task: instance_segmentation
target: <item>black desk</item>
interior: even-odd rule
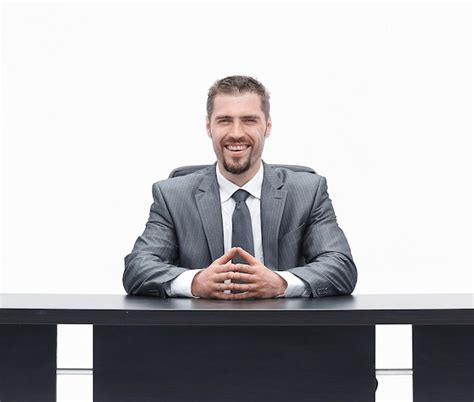
[[[473,401],[474,357],[474,296],[469,294],[435,295],[365,295],[310,299],[282,299],[234,302],[190,299],[163,299],[114,295],[22,295],[0,294],[0,398],[1,402],[55,401],[56,363],[56,324],[94,324],[94,398],[95,402],[206,401],[268,400],[274,402],[287,400],[337,402],[374,401],[375,351],[375,324],[413,324],[413,393],[415,402]]]

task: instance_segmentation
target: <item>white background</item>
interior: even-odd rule
[[[263,159],[270,163],[306,164],[326,176],[338,219],[349,240],[360,275],[356,293],[400,293],[467,292],[472,290],[472,172],[471,167],[472,19],[470,4],[259,4],[69,4],[6,4],[4,8],[3,67],[3,204],[3,292],[122,293],[123,259],[144,227],[151,202],[151,183],[164,178],[174,166],[214,162],[212,147],[204,128],[206,91],[215,79],[231,74],[250,74],[260,79],[272,93],[273,134],[267,141]]]
[[[36,3],[4,2],[2,10],[2,141],[2,236],[0,290],[7,293],[124,293],[121,282],[124,256],[129,253],[137,236],[143,231],[151,202],[151,184],[166,177],[175,166],[214,162],[214,155],[204,127],[206,92],[215,80],[231,74],[249,74],[261,80],[271,92],[273,133],[266,143],[265,162],[309,165],[326,177],[338,220],[348,237],[360,277],[355,293],[444,293],[473,292],[472,243],[472,3],[300,3],[177,4],[155,3]]]

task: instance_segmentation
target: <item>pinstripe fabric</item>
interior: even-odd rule
[[[261,213],[262,236],[265,265],[272,270],[288,270],[306,282],[311,289],[313,297],[352,293],[357,280],[357,272],[346,237],[338,225],[327,191],[326,179],[320,175],[303,172],[296,172],[283,168],[274,168],[264,163],[264,178],[262,186]],[[123,277],[124,289],[130,294],[166,297],[163,285],[188,269],[204,268],[223,254],[223,237],[219,193],[214,165],[188,175],[164,180],[153,185],[153,203],[150,209],[150,216],[143,233],[137,240],[131,253],[125,257],[125,269]]]

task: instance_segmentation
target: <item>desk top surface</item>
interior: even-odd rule
[[[0,323],[49,324],[141,325],[320,325],[355,325],[400,324],[430,325],[443,324],[474,324],[474,294],[414,294],[358,295],[316,298],[275,299],[240,301],[229,301],[175,298],[161,299],[162,298],[119,295],[35,294],[0,294]]]

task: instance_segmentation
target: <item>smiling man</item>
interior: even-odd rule
[[[209,106],[207,121],[206,125],[209,136],[212,140],[219,167],[223,175],[240,187],[250,180],[257,173],[261,166],[261,156],[263,151],[265,139],[269,136],[271,128],[271,119],[261,107],[262,100],[259,94],[252,92],[237,94],[219,94],[210,98],[214,100]]]
[[[264,86],[254,78],[243,76],[231,76],[217,81],[210,89],[208,93],[206,127],[218,161],[215,165],[184,176],[164,180],[153,185],[153,201],[144,233],[138,238],[131,253],[125,257],[124,286],[129,294],[169,297],[194,297],[239,300],[253,298],[295,297],[319,297],[352,293],[357,280],[357,272],[346,237],[339,227],[327,190],[326,179],[312,172],[297,172],[286,168],[269,166],[262,161],[264,143],[272,131],[269,96]]]

